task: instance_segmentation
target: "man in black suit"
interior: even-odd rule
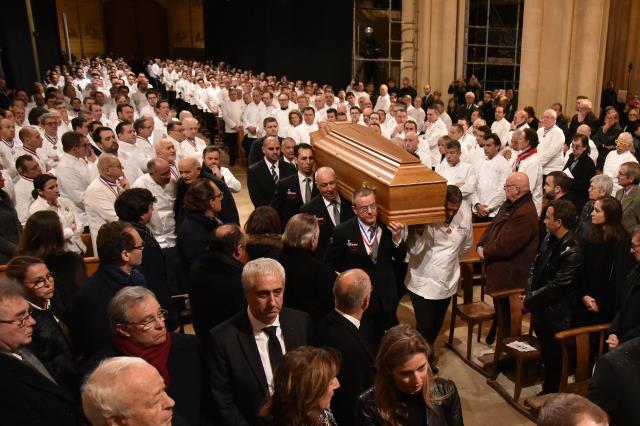
[[[319,167],[315,173],[315,184],[320,194],[314,197],[300,208],[300,212],[314,215],[317,218],[320,230],[320,234],[317,248],[315,253],[320,259],[324,259],[331,235],[335,226],[350,219],[354,216],[350,201],[341,196],[337,190],[337,178],[334,170],[329,167]]]
[[[370,277],[373,287],[370,308],[366,311],[365,318],[372,321],[374,332],[376,339],[381,339],[386,330],[397,324],[396,312],[398,303],[397,281],[394,266],[394,261],[404,261],[406,254],[406,248],[402,236],[405,225],[395,222],[391,222],[386,226],[378,223],[376,197],[375,192],[370,188],[364,186],[359,188],[354,192],[352,200],[355,217],[335,227],[326,255],[326,262],[331,265],[339,272],[355,268],[363,269]]]
[[[221,424],[246,426],[256,424],[258,410],[265,397],[272,389],[274,372],[284,353],[297,347],[307,344],[311,331],[311,321],[308,315],[300,311],[282,307],[283,301],[285,277],[284,268],[274,259],[260,258],[246,264],[242,273],[242,282],[248,308],[211,330],[208,348],[211,379],[211,389],[215,407],[221,419]]]
[[[69,392],[57,383],[55,379],[38,358],[24,347],[31,342],[35,321],[31,316],[31,308],[25,298],[23,288],[12,281],[2,280],[0,284],[0,369],[1,373],[0,386],[0,401],[2,401],[2,423],[9,425],[82,425],[82,416],[78,406]]]
[[[283,230],[290,218],[299,212],[302,205],[310,201],[312,197],[318,195],[318,191],[314,183],[313,171],[315,164],[315,160],[313,148],[308,144],[302,143],[294,147],[294,153],[298,167],[298,172],[295,174],[279,181],[276,187],[274,198],[271,204],[273,208],[277,211],[280,217]]]
[[[640,337],[628,341],[600,358],[596,363],[593,375],[590,381],[587,397],[608,413],[612,425],[623,426],[640,425],[640,412],[637,408],[639,387],[640,387],[640,368],[638,364],[640,357]]]
[[[260,161],[250,166],[247,172],[247,184],[251,201],[255,207],[270,205],[273,200],[277,183],[281,180],[296,173],[295,167],[285,162],[281,157],[281,148],[280,143],[276,137],[271,136],[265,138],[262,145],[263,159]]]
[[[458,118],[462,117],[466,118],[468,122],[471,122],[471,114],[479,108],[474,104],[475,98],[475,94],[470,91],[465,93],[464,97],[465,99],[465,104],[463,104],[458,107],[457,116]]]
[[[265,132],[265,136],[257,139],[253,141],[249,152],[248,167],[262,160],[263,156],[262,149],[263,143],[265,138],[272,136],[273,137],[277,137],[281,145],[284,139],[284,138],[278,136],[278,132],[279,130],[277,121],[274,117],[268,116],[263,121],[263,127]]]
[[[375,348],[370,328],[361,320],[369,304],[371,293],[371,283],[367,274],[359,269],[352,269],[342,273],[337,277],[333,289],[335,300],[335,309],[324,317],[317,326],[315,339],[318,346],[328,346],[337,349],[342,355],[340,370],[337,376],[341,387],[335,391],[331,404],[333,413],[339,425],[352,425],[354,418],[354,408],[359,395],[373,385],[374,374]]]
[[[211,237],[209,248],[193,265],[189,275],[188,286],[191,290],[190,296],[195,334],[200,338],[202,346],[206,347],[208,334],[211,329],[246,308],[246,301],[242,290],[241,275],[243,267],[249,259],[245,250],[246,236],[240,227],[235,224],[225,224],[216,228]]]

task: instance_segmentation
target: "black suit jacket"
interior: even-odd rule
[[[271,175],[271,172],[265,161],[260,161],[248,167],[247,174],[247,184],[251,201],[255,207],[270,205],[274,198],[276,186]],[[297,173],[295,167],[280,159],[278,163],[279,173],[279,181]]]
[[[257,413],[260,406],[268,392],[268,386],[250,321],[245,309],[228,320],[211,330],[209,343],[210,385],[215,407],[221,419],[221,424],[233,426],[238,425],[248,426],[256,424]],[[311,322],[307,313],[283,307],[279,318],[287,351],[308,343],[311,332]]]
[[[290,218],[299,213],[303,203],[298,172],[284,179],[280,179],[277,185],[271,206],[278,211],[283,230]],[[311,198],[319,194],[313,176],[311,176],[311,187],[312,189]]]
[[[14,256],[16,247],[21,233],[21,226],[18,218],[17,213],[9,196],[5,191],[0,189],[0,223],[3,223],[0,227],[0,264],[6,264]]]
[[[262,151],[262,147],[265,137],[261,137],[253,141],[249,151],[248,164],[250,166],[258,162],[262,159],[264,155]],[[281,145],[284,138],[278,136],[278,139]]]
[[[194,330],[196,334],[200,339],[202,345],[206,347],[209,330],[228,319],[246,307],[246,300],[243,293],[241,279],[243,264],[229,255],[221,253],[213,253],[207,250],[193,265],[189,274],[188,285],[192,310]]]
[[[284,302],[285,306],[303,311],[309,314],[315,324],[325,315],[333,309],[333,285],[336,278],[336,274],[333,268],[315,257],[312,251],[300,248],[285,246],[281,252],[279,260],[286,272],[286,290],[284,294]]]
[[[403,261],[406,255],[406,247],[403,241],[397,247],[393,244],[391,233],[383,224],[379,224],[383,230],[379,243],[377,263],[373,262],[367,252],[360,231],[357,216],[353,218],[335,227],[327,251],[325,260],[339,272],[355,268],[363,269],[369,276],[373,287],[371,305],[374,311],[380,307],[385,312],[396,311],[398,300],[397,284],[394,268],[394,260]]]
[[[0,399],[2,406],[2,423],[7,425],[60,426],[70,426],[83,424],[81,411],[71,395],[62,387],[52,382],[37,371],[11,355],[0,352]]]
[[[595,366],[593,377],[591,378],[587,395],[588,399],[600,406],[610,417],[610,424],[617,426],[634,426],[640,424],[640,412],[637,407],[640,396],[640,366],[638,362],[640,358],[640,338],[636,338],[621,345],[600,358]]]
[[[305,204],[300,208],[300,212],[314,215],[318,219],[320,231],[318,246],[316,249],[316,256],[321,259],[324,259],[329,242],[335,226],[332,220],[332,216],[328,211],[322,195],[317,195],[310,200],[309,203]],[[340,223],[344,222],[355,216],[350,202],[346,199],[340,196]]]
[[[339,426],[354,424],[355,406],[359,395],[373,385],[375,353],[374,340],[371,330],[367,328],[366,323],[362,323],[359,329],[348,320],[337,312],[333,310],[322,319],[315,330],[315,343],[319,346],[327,346],[338,350],[342,355],[340,370],[337,376],[341,386],[336,390],[331,402],[332,410]]]
[[[466,118],[468,122],[470,122],[471,114],[474,111],[478,110],[478,107],[474,104],[473,103],[470,109],[468,109],[466,103],[463,102],[458,108],[457,115],[458,119],[459,118],[465,117]]]
[[[588,189],[590,185],[591,178],[595,175],[596,167],[592,159],[585,153],[578,158],[577,162],[571,171],[569,167],[573,165],[574,159],[573,153],[570,153],[567,162],[562,171],[570,170],[573,176],[570,192],[572,195],[578,212],[581,212],[588,199]]]

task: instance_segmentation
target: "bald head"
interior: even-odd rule
[[[193,116],[191,112],[187,110],[182,110],[184,111],[181,111],[178,117],[180,121],[184,121],[184,119],[189,118],[193,118]]]
[[[198,160],[192,157],[186,157],[179,160],[178,165],[178,170],[182,179],[183,179],[185,183],[189,184],[198,178],[200,174],[201,168],[200,164]]]
[[[362,314],[368,306],[371,289],[371,282],[369,277],[362,269],[351,269],[341,273],[336,279],[333,290],[335,299],[335,306],[342,312],[361,318]]]
[[[529,180],[528,176],[524,173],[519,172],[515,172],[508,177],[506,181],[506,195],[508,199],[512,202],[522,197],[530,192]]]
[[[591,129],[588,125],[584,124],[581,125],[580,124],[576,130],[576,133],[582,135],[587,136],[585,137],[590,138],[591,134]]]
[[[98,159],[97,167],[100,175],[105,176],[109,174],[109,169],[116,166],[121,165],[117,157],[111,154],[102,153]]]
[[[415,153],[417,150],[419,142],[418,134],[416,132],[410,131],[405,134],[404,143],[404,147],[407,151],[411,153]]]

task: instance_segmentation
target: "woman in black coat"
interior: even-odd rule
[[[53,310],[64,321],[68,321],[68,316],[71,311],[72,303],[80,289],[84,286],[87,279],[86,268],[83,257],[77,253],[71,251],[67,251],[61,223],[57,213],[50,211],[38,211],[31,215],[27,221],[16,251],[16,255],[31,256],[43,259],[48,268],[56,276],[56,283],[54,295],[51,302]]]
[[[276,210],[269,206],[260,206],[251,213],[245,224],[245,231],[247,235],[246,251],[251,261],[252,260],[263,257],[279,260],[282,247],[282,231],[280,219]]]
[[[576,209],[579,213],[589,198],[588,190],[590,185],[591,178],[595,175],[595,164],[589,156],[590,150],[588,138],[580,134],[576,134],[572,139],[570,147],[572,151],[569,155],[563,170],[567,175],[569,174],[573,177],[570,191],[571,197],[575,204]]]
[[[284,294],[284,305],[289,307],[307,312],[315,324],[334,308],[332,288],[337,274],[328,264],[321,261],[314,255],[314,251],[317,247],[319,238],[319,228],[316,217],[303,213],[292,216],[287,224],[283,236],[283,247],[280,258],[280,262],[286,271],[286,290]]]
[[[7,265],[6,273],[8,278],[13,279],[24,287],[27,300],[33,310],[31,315],[35,320],[32,342],[27,346],[47,368],[51,374],[73,394],[79,398],[80,377],[72,353],[70,341],[65,333],[66,328],[60,321],[60,317],[52,308],[51,300],[54,294],[55,286],[54,274],[50,272],[43,260],[30,256],[15,256]]]
[[[185,196],[184,203],[183,219],[178,229],[176,244],[184,276],[187,277],[191,266],[196,259],[206,250],[212,233],[222,222],[216,216],[221,210],[221,201],[223,194],[212,181],[205,179],[197,179],[189,188]]]
[[[20,234],[21,230],[21,226],[14,206],[8,194],[3,190],[5,183],[2,173],[0,173],[0,222],[3,226],[0,226],[0,264],[6,264],[9,260],[14,255]]]

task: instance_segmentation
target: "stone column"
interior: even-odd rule
[[[401,57],[402,61],[400,69],[400,78],[408,77],[415,85],[415,68],[417,64],[413,62],[417,47],[414,43],[417,23],[416,8],[416,0],[402,0],[402,13],[401,38],[402,42],[401,47]]]

